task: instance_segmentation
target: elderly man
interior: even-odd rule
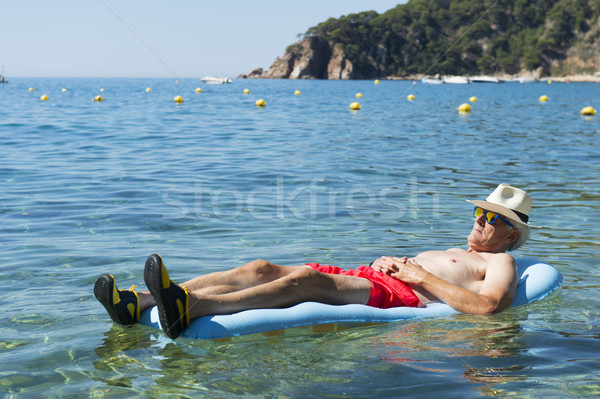
[[[453,249],[423,252],[413,258],[381,257],[368,266],[345,270],[333,266],[310,263],[303,266],[283,266],[259,259],[231,270],[204,275],[180,284],[171,281],[160,256],[151,254],[145,265],[144,277],[149,293],[117,289],[113,276],[106,273],[97,279],[94,290],[95,296],[106,309],[115,323],[126,325],[138,322],[141,311],[157,305],[161,324],[168,337],[177,338],[191,320],[205,315],[228,314],[250,309],[288,307],[308,300],[336,305],[354,303],[383,308],[402,306],[418,307],[433,301],[443,301],[457,311],[482,314],[496,313],[508,308],[514,299],[518,280],[515,259],[504,252],[520,247],[529,237],[528,217],[532,201],[526,191],[501,183],[484,201],[468,201],[474,204],[474,226],[467,239],[468,249]]]

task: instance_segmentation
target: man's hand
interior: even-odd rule
[[[424,273],[427,273],[421,266],[412,259],[410,260],[406,257],[401,258],[388,256],[384,256],[374,261],[371,267],[375,270],[410,284],[418,284],[422,281]]]
[[[428,272],[423,269],[417,262],[412,259],[408,261],[407,257],[400,258],[392,257],[382,257],[386,265],[387,264],[391,264],[386,273],[387,274],[408,284],[420,285]]]
[[[399,258],[384,256],[372,262],[371,268],[372,268],[376,271],[386,274],[391,275],[391,273],[397,272],[399,270],[395,263],[406,263],[408,257]]]

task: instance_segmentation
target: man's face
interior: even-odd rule
[[[505,247],[516,238],[516,229],[509,229],[507,225],[499,218],[496,219],[493,224],[487,223],[483,214],[475,218],[474,226],[468,237],[468,241],[471,248],[478,251],[493,252],[503,252]]]

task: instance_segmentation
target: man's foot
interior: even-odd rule
[[[121,290],[117,289],[113,275],[107,274],[102,274],[96,281],[94,289],[95,296],[98,300],[105,308],[113,321],[118,324],[125,325],[130,325],[136,323],[140,318],[140,307],[138,295],[134,290],[137,287],[133,286],[127,290]]]
[[[146,284],[157,304],[160,322],[164,332],[172,339],[178,338],[181,333],[189,324],[189,291],[170,280],[168,273],[159,255],[154,254],[149,256],[145,264],[144,277]]]

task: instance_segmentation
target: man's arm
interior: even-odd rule
[[[426,271],[413,261],[398,262],[394,261],[394,265],[397,271],[389,271],[390,275],[412,285],[420,286],[456,310],[462,312],[480,314],[489,314],[501,312],[510,306],[515,297],[518,278],[516,271],[514,258],[507,254],[500,254],[491,259],[487,269],[485,278],[478,294],[450,283]]]

